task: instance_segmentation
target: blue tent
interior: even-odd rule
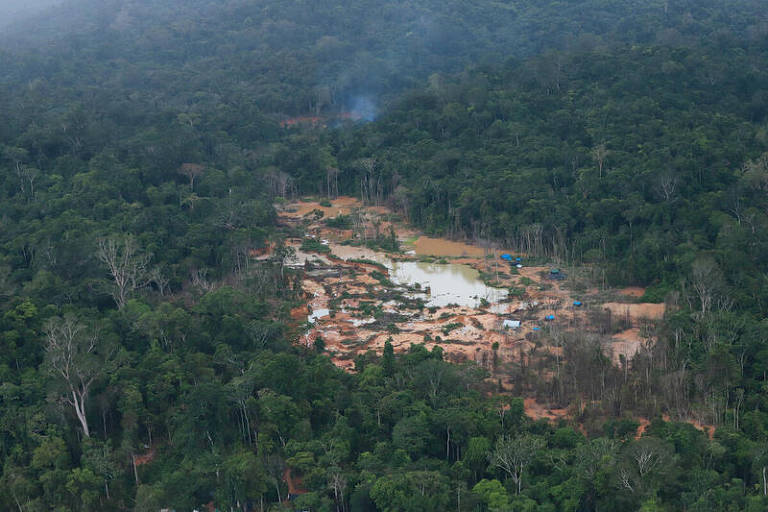
[[[505,260],[506,261],[512,261],[512,256],[509,254],[505,253],[501,255],[501,259]]]
[[[548,315],[544,318],[547,320],[551,320],[550,321],[555,319],[555,316],[553,315]]]
[[[522,258],[521,257],[517,257],[514,259],[518,262],[521,262],[522,260]]]
[[[533,331],[538,331],[542,328],[539,327],[533,327]]]
[[[574,301],[573,304],[574,306],[578,307],[582,306],[582,302],[577,300],[578,301]]]

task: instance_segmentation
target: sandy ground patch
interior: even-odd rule
[[[705,433],[710,440],[714,439],[715,428],[713,425],[705,424],[693,419],[687,419],[685,420],[680,420],[692,425],[697,429]],[[639,417],[634,419],[640,423],[634,439],[638,439],[644,435],[651,423],[647,418]],[[667,422],[672,421],[669,415],[662,415],[662,419]]]
[[[344,260],[363,259],[374,261],[384,264],[387,258],[381,253],[365,247],[360,247],[331,243],[329,247],[333,255]]]
[[[614,335],[612,340],[609,345],[605,347],[607,355],[611,357],[614,365],[621,366],[622,356],[627,363],[641,350],[645,343],[640,334],[640,329],[636,328],[632,328]]]
[[[525,266],[517,270],[500,260],[501,250],[492,251],[493,258],[485,258],[487,251],[471,244],[422,236],[416,238],[412,249],[403,246],[403,253],[391,254],[339,243],[346,241],[359,244],[372,231],[371,220],[376,218],[382,232],[387,232],[392,213],[384,207],[365,207],[364,216],[368,223],[362,235],[360,226],[355,231],[328,228],[324,220],[363,207],[357,199],[346,197],[332,201],[332,207],[321,207],[317,201],[278,205],[281,221],[307,236],[326,241],[332,252],[328,255],[300,252],[301,237],[287,242],[298,251],[294,264],[307,267],[302,283],[307,303],[290,311],[297,328],[309,330],[297,333],[296,343],[310,347],[321,336],[334,364],[347,371],[353,371],[355,357],[370,350],[380,353],[390,337],[397,353],[407,352],[413,344],[424,344],[428,351],[439,345],[447,362],[474,361],[488,370],[494,383],[500,382],[504,389],[513,390],[513,383],[506,371],[517,366],[547,365],[564,356],[562,347],[553,345],[553,331],[578,331],[595,332],[596,327],[589,324],[594,315],[608,309],[617,321],[629,315],[633,327],[604,340],[604,351],[617,366],[635,356],[648,341],[643,335],[646,320],[660,320],[665,314],[665,304],[624,303],[621,296],[634,301],[646,291],[638,286],[614,291],[614,302],[603,303],[606,291],[590,287],[577,294],[568,288],[572,282],[549,279],[550,266]],[[427,260],[426,256],[450,258],[450,264],[465,264],[485,275],[472,277],[491,280],[493,285],[513,290],[509,297],[488,297],[490,304],[481,303],[477,307],[448,305],[441,307],[416,309],[420,306],[413,298],[426,296],[403,284],[391,288],[382,284],[381,274],[388,275],[390,271],[378,265],[358,263],[346,260],[371,260],[394,269],[403,261]],[[526,414],[533,418],[553,421],[570,416],[566,409],[552,409],[528,397],[525,401]],[[411,239],[418,233],[396,222],[392,226],[400,240]],[[522,321],[518,329],[502,330],[503,319]],[[542,367],[539,374],[545,380],[552,377],[551,369]],[[712,436],[713,428],[688,421]],[[269,257],[268,249],[253,253],[254,258]],[[314,219],[313,210],[323,211],[323,218]],[[648,423],[646,419],[637,433],[641,436]],[[313,313],[314,325],[307,326],[308,316]],[[573,306],[574,299],[582,301],[582,307]],[[546,315],[554,315],[555,320],[545,320]]]
[[[291,218],[301,218],[316,210],[322,211],[325,217],[335,217],[341,214],[349,214],[353,208],[361,207],[363,205],[356,198],[348,197],[339,197],[333,201],[331,207],[321,206],[318,201],[296,202],[285,205],[279,205],[278,208],[280,216]]]
[[[665,306],[663,303],[659,304],[651,303],[631,303],[633,304],[612,302],[603,304],[603,308],[610,310],[612,314],[619,317],[628,315],[632,320],[646,319],[655,320],[663,318],[665,311]]]
[[[435,238],[424,236],[420,236],[413,244],[416,254],[419,255],[443,257],[454,257],[461,258],[470,256],[473,257],[482,258],[485,253],[482,248],[465,243]]]
[[[545,419],[552,421],[568,417],[568,413],[567,409],[551,409],[538,402],[533,398],[527,398],[524,400],[525,414],[534,420]]]
[[[630,297],[634,297],[638,298],[643,296],[645,293],[645,288],[639,287],[626,287],[619,290],[618,291],[619,294]]]

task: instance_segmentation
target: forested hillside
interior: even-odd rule
[[[411,221],[434,233],[503,240],[529,254],[598,263],[607,270],[611,281],[637,284],[674,283],[695,257],[704,251],[719,258],[726,273],[739,280],[734,291],[741,307],[765,314],[764,268],[766,206],[762,183],[766,172],[764,151],[768,150],[768,81],[763,63],[768,57],[766,38],[757,46],[744,46],[730,39],[721,46],[687,49],[656,46],[640,46],[607,52],[551,53],[524,61],[514,61],[501,68],[474,68],[456,76],[433,75],[426,87],[405,97],[377,123],[365,127],[352,136],[331,141],[341,165],[341,193],[357,193],[362,179],[380,183],[382,200],[394,200]],[[297,164],[303,190],[312,190],[314,169]],[[368,156],[376,159],[375,169],[364,169],[355,163]]]
[[[238,106],[276,114],[300,115],[309,112],[333,112],[352,108],[361,97],[381,107],[400,90],[417,85],[435,71],[461,71],[467,63],[502,61],[510,57],[528,57],[549,49],[611,48],[618,44],[661,44],[685,46],[729,36],[751,41],[767,31],[763,3],[758,0],[654,0],[645,2],[592,0],[557,2],[434,1],[358,2],[257,0],[163,0],[71,0],[27,23],[15,23],[0,35],[0,47],[15,50],[0,61],[6,79],[18,83],[55,81],[57,94],[69,93],[68,102],[82,102],[84,91],[150,95],[155,106],[184,110],[205,118],[220,105],[238,101]]]
[[[37,18],[12,23],[0,34],[0,509],[20,511],[200,509],[313,511],[766,510],[768,469],[768,404],[765,398],[768,268],[768,31],[762,0],[368,2],[204,0],[67,1]],[[669,314],[658,326],[658,343],[619,372],[598,351],[571,362],[571,372],[610,383],[605,400],[580,400],[578,387],[563,393],[558,381],[543,392],[572,402],[571,420],[533,421],[524,415],[522,397],[499,395],[482,367],[443,362],[441,351],[417,346],[396,356],[389,345],[383,354],[362,354],[351,373],[335,368],[320,344],[309,348],[292,344],[303,327],[289,311],[303,305],[303,269],[286,266],[285,229],[277,226],[273,204],[288,195],[349,193],[371,204],[387,203],[419,229],[453,238],[492,240],[537,258],[568,265],[586,265],[602,273],[602,284],[648,285],[646,299],[669,303]],[[375,122],[334,122],[339,113],[362,109]],[[689,424],[672,421],[703,418],[717,429],[712,439]],[[288,117],[317,116],[325,122],[281,125]],[[636,440],[639,413],[654,420]],[[339,191],[328,189],[328,173],[338,176]]]

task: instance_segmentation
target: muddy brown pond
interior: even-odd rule
[[[375,261],[387,267],[390,279],[393,283],[403,286],[409,285],[414,286],[418,284],[424,292],[427,307],[444,307],[451,304],[478,309],[483,299],[492,304],[507,297],[507,290],[487,286],[482,280],[478,271],[465,264],[443,263],[434,263],[415,261],[394,261],[386,255],[370,249],[331,244],[331,249],[334,254],[343,259],[366,259]]]

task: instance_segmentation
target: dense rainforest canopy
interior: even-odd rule
[[[221,510],[435,511],[762,510],[767,509],[768,407],[766,400],[768,273],[768,23],[761,0],[680,0],[460,1],[78,0],[4,27],[0,37],[0,395],[0,507],[4,510],[191,510],[212,503]],[[606,283],[647,285],[646,299],[674,305],[658,327],[658,343],[623,372],[607,367],[604,357],[575,342],[566,371],[574,385],[555,383],[541,391],[574,408],[573,422],[532,421],[524,415],[521,397],[496,396],[481,367],[444,363],[441,352],[415,345],[407,354],[361,355],[352,374],[337,369],[319,346],[309,349],[291,344],[298,330],[288,311],[301,303],[301,269],[288,269],[273,204],[288,195],[328,195],[328,169],[338,172],[340,192],[387,204],[429,233],[509,244],[539,259],[600,269]],[[694,413],[717,427],[713,439],[684,421]],[[596,400],[585,391],[600,378],[613,390]],[[283,123],[296,115],[323,118],[322,126]],[[270,242],[277,248],[268,260],[250,258]],[[655,419],[637,440],[638,415]],[[360,121],[333,121],[351,110]]]

